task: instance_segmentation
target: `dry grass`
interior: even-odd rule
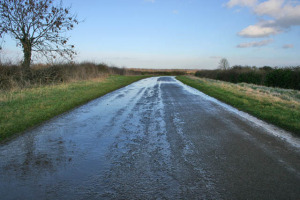
[[[130,71],[124,68],[120,68],[104,64],[100,64],[90,63],[84,62],[86,63],[73,64],[71,63],[67,64],[45,65],[41,64],[35,65],[31,67],[32,76],[30,80],[27,80],[23,78],[22,70],[21,66],[15,66],[11,65],[4,66],[0,64],[0,90],[10,90],[28,88],[54,84],[67,83],[76,81],[96,79],[100,77],[106,77],[110,75],[138,75],[141,73]]]
[[[195,74],[198,70],[194,69],[155,69],[139,68],[128,68],[129,71],[140,72],[140,73],[149,74],[160,74],[165,75],[163,74],[169,75],[173,75],[184,74],[191,75]]]
[[[289,89],[275,88],[244,83],[235,84],[216,80],[204,78],[201,78],[202,81],[206,82],[207,84],[211,84],[216,86],[220,86],[225,89],[232,91],[238,91],[241,93],[246,93],[248,97],[249,96],[254,97],[259,100],[262,101],[266,100],[270,100],[274,102],[283,103],[287,105],[287,106],[296,107],[300,108],[300,91],[294,90]],[[196,77],[192,76],[190,77],[193,79],[200,79]]]

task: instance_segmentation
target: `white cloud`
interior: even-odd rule
[[[300,25],[300,5],[295,6],[289,5],[285,5],[281,10],[279,17],[276,17],[277,21],[276,19],[278,25],[285,28],[290,28],[288,27]]]
[[[231,0],[225,5],[230,8],[236,6],[242,6],[251,7],[257,4],[257,0]]]
[[[287,49],[294,48],[294,45],[292,44],[286,44],[282,46],[282,48]]]
[[[284,0],[270,0],[263,2],[259,4],[254,8],[254,12],[259,15],[268,15],[274,17],[278,16],[282,11],[281,12],[281,8],[284,2]]]
[[[271,35],[275,35],[281,32],[281,29],[276,27],[274,27],[271,25],[275,22],[271,21],[264,21],[266,22],[261,22],[255,25],[251,25],[240,31],[238,34],[239,35],[243,37],[253,38],[266,37]]]
[[[155,0],[145,0],[143,1],[148,2],[155,3]]]
[[[298,5],[293,3],[289,1],[285,3],[285,1],[283,0],[269,0],[258,5],[254,10],[255,14],[259,15],[260,16],[268,16],[274,18],[275,21],[274,26],[278,26],[284,28],[288,28],[292,26],[295,26],[300,25],[300,2],[298,2]]]
[[[258,47],[265,46],[274,41],[271,39],[268,40],[264,40],[256,42],[240,43],[242,44],[237,45],[237,48],[245,48],[254,47]]]
[[[229,8],[236,6],[245,6],[250,8],[253,12],[256,15],[263,19],[258,23],[254,25],[250,25],[238,33],[241,37],[266,37],[271,35],[275,35],[293,26],[300,26],[300,1],[280,0],[268,0],[260,3],[256,0],[231,0],[226,4]]]

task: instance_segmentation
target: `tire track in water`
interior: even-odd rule
[[[112,197],[116,196],[120,197],[124,196],[134,198],[134,197],[145,198],[147,199],[156,197],[167,198],[174,196],[176,188],[171,182],[174,182],[168,174],[168,171],[170,167],[170,154],[169,145],[166,139],[166,131],[163,119],[164,111],[161,95],[160,83],[158,81],[154,86],[148,87],[145,91],[144,96],[137,101],[133,109],[135,115],[130,115],[123,124],[123,133],[115,142],[115,146],[109,155],[114,161],[113,167],[107,175],[111,181],[112,188],[105,191],[111,191],[102,196],[106,196]],[[135,191],[134,193],[130,194],[130,191]],[[133,124],[139,124],[137,127]],[[136,191],[140,191],[137,195]]]
[[[164,100],[167,107],[167,111],[169,115],[166,120],[168,125],[168,138],[173,147],[172,156],[173,166],[177,166],[177,172],[173,174],[174,179],[178,179],[180,183],[180,198],[191,198],[196,196],[200,199],[221,199],[221,196],[216,189],[214,185],[215,184],[208,170],[201,163],[201,151],[199,156],[199,153],[195,147],[195,145],[192,140],[188,138],[188,131],[184,129],[190,123],[184,120],[181,116],[181,112],[185,111],[185,108],[187,101],[182,102],[177,99],[175,95],[169,92],[171,87],[181,87],[171,82],[164,85]],[[199,177],[195,180],[194,177]],[[175,94],[176,95],[183,95],[181,94]]]

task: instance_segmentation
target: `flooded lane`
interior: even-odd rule
[[[300,195],[300,140],[283,131],[236,110],[184,85],[172,77],[157,77],[142,80],[104,96],[44,124],[5,144],[0,144],[0,199],[191,199],[297,199]]]

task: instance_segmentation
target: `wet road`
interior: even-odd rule
[[[161,77],[145,79],[109,94],[50,121],[5,144],[0,144],[0,199],[160,199],[300,199],[300,140],[283,131],[236,110],[177,81],[172,77]]]

